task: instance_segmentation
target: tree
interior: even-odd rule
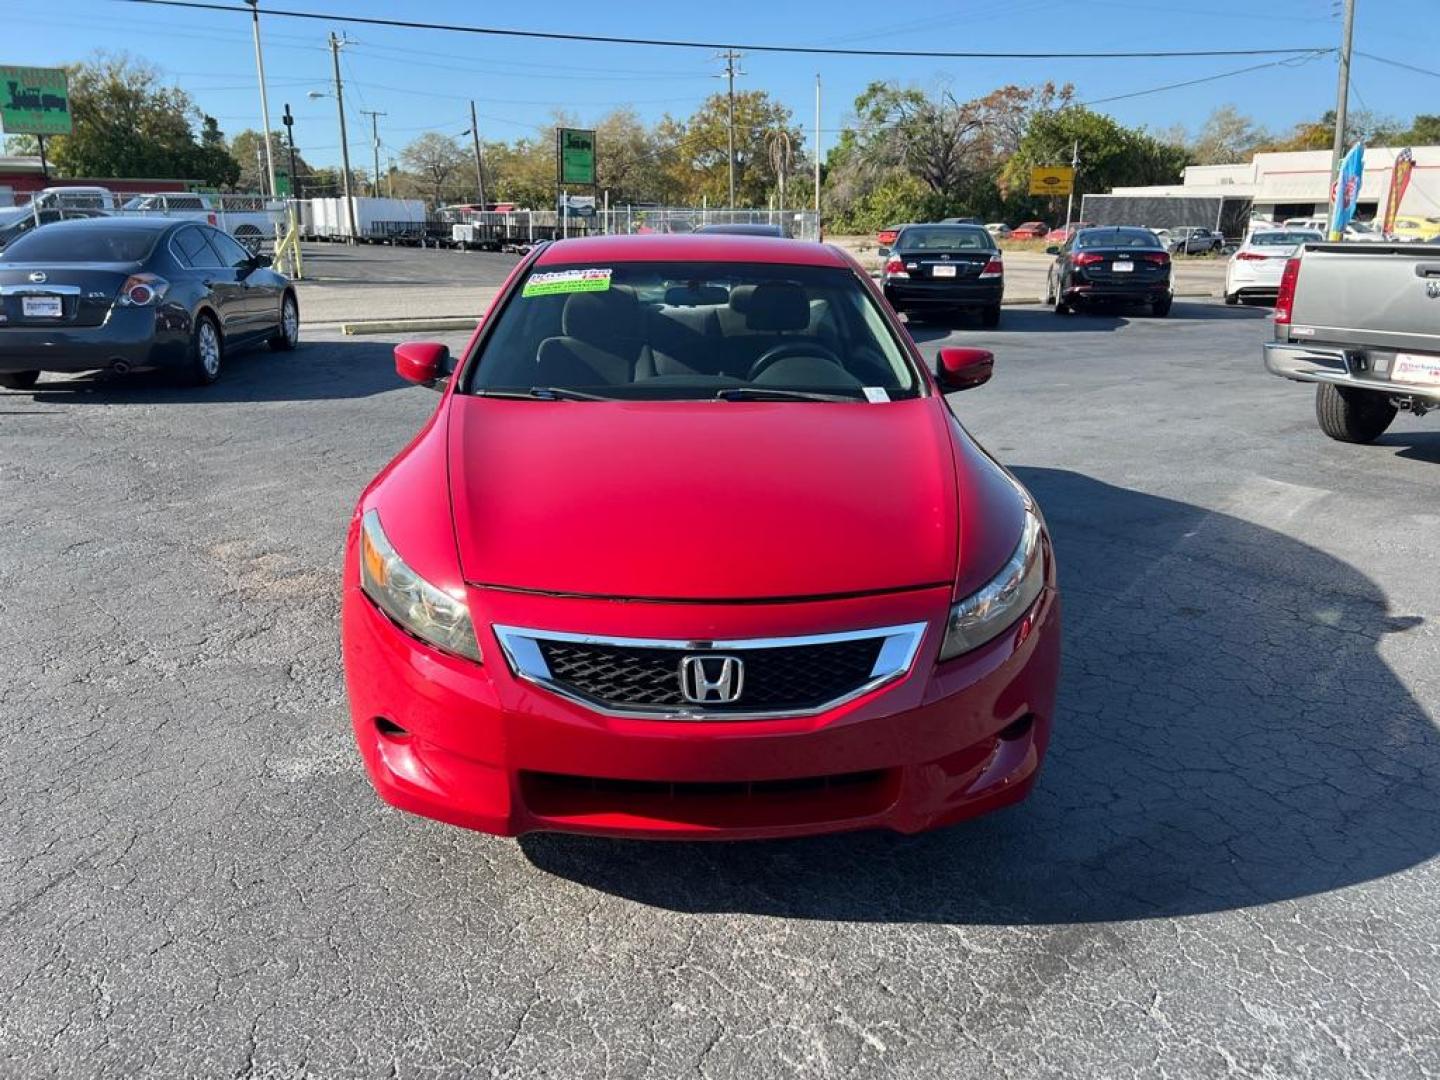
[[[729,109],[727,95],[711,95],[687,121],[680,122],[668,117],[657,129],[662,139],[673,140],[670,150],[664,151],[673,188],[694,203],[706,199],[711,206],[725,206],[729,201]],[[793,121],[791,111],[762,90],[736,93],[734,109],[736,200],[740,206],[763,206],[777,185],[766,141],[778,130],[787,131],[793,151],[803,146],[803,134]]]
[[[1226,104],[1213,110],[1202,126],[1190,149],[1191,160],[1197,164],[1206,165],[1248,162],[1257,148],[1271,141],[1272,137],[1251,118],[1241,113],[1232,105]]]
[[[1075,142],[1079,143],[1080,166],[1076,178],[1076,194],[1103,192],[1117,186],[1177,183],[1188,156],[1185,149],[1164,143],[1142,129],[1125,128],[1112,118],[1077,105],[1034,115],[1015,155],[1007,162],[1000,181],[1008,191],[1027,190],[1030,169],[1037,165],[1069,163]]]
[[[235,186],[244,191],[262,191],[269,181],[262,167],[264,147],[261,133],[252,129],[247,129],[240,132],[229,141],[229,153],[239,166],[240,174]],[[288,143],[282,130],[271,133],[271,147],[275,157],[274,165],[277,173],[290,173]],[[292,191],[302,188],[308,193],[314,186],[308,181],[312,170],[297,149],[296,158],[296,171],[299,177],[292,177]]]
[[[73,128],[71,135],[49,137],[45,145],[50,159],[61,174],[99,178],[131,177],[197,180],[209,186],[229,186],[239,176],[239,167],[213,135],[198,143],[191,124],[203,121],[190,96],[178,88],[164,85],[156,68],[126,56],[99,54],[92,60],[67,67]],[[17,141],[23,153],[34,141]]]
[[[411,170],[418,174],[426,185],[432,202],[437,205],[444,201],[452,177],[471,160],[455,138],[434,132],[427,132],[408,144],[401,153],[401,161]]]

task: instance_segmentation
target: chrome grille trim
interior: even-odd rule
[[[788,717],[806,717],[826,712],[905,676],[912,668],[928,624],[916,623],[824,634],[778,637],[691,640],[623,637],[551,631],[497,624],[491,625],[513,675],[602,715],[627,718],[691,721],[736,721]],[[550,641],[620,647],[673,650],[678,653],[802,647],[868,639],[884,639],[868,681],[853,690],[812,708],[747,712],[659,707],[621,707],[595,700],[554,679],[538,642]]]

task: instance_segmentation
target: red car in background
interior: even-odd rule
[[[1067,226],[1063,226],[1043,234],[1048,243],[1058,246],[1067,243],[1079,230],[1093,227],[1090,223],[1082,222],[1074,222]]]
[[[349,527],[343,582],[343,654],[354,733],[376,791],[398,808],[504,836],[542,830],[669,838],[769,837],[875,827],[915,833],[1021,800],[1034,783],[1051,733],[1060,645],[1054,557],[1043,518],[1027,491],[960,426],[943,394],[985,383],[994,359],[981,349],[942,348],[936,377],[860,265],[837,249],[789,240],[738,236],[590,237],[540,245],[518,266],[456,362],[442,344],[406,342],[395,349],[399,374],[442,393],[427,425],[363,493]]]
[[[1009,235],[1009,239],[1016,240],[1031,240],[1045,237],[1049,231],[1048,225],[1038,221],[1029,221],[1016,226]]]

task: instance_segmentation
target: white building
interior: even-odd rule
[[[1330,150],[1255,154],[1251,162],[1231,165],[1188,166],[1184,171],[1182,184],[1115,188],[1112,195],[1137,197],[1178,196],[1252,200],[1252,215],[1272,221],[1296,217],[1323,216],[1328,212],[1331,156]],[[1412,147],[1415,164],[1400,212],[1425,217],[1440,216],[1440,146]],[[1367,147],[1357,217],[1362,220],[1378,219],[1384,212],[1394,160],[1402,148]]]

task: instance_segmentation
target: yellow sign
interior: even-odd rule
[[[1074,169],[1069,166],[1046,167],[1033,167],[1031,171],[1029,194],[1033,195],[1050,196],[1064,196],[1072,193],[1074,174]]]

